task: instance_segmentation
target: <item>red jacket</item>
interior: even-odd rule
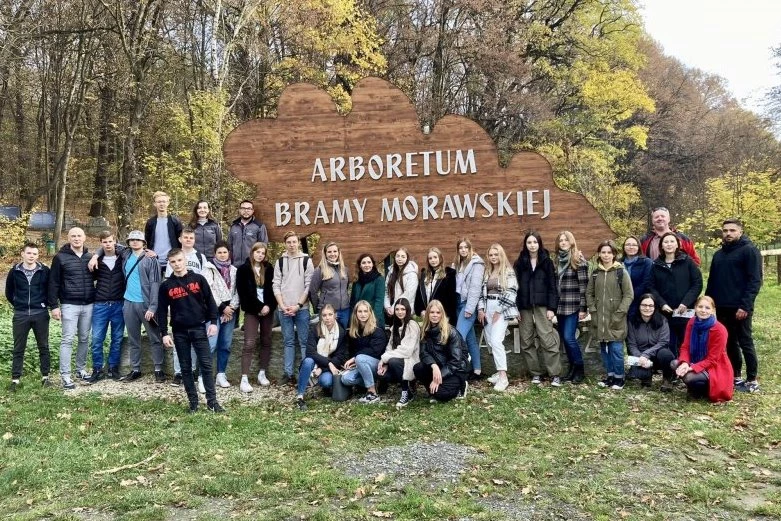
[[[701,266],[701,260],[696,251],[693,241],[688,237],[682,233],[675,230],[671,230],[675,233],[679,240],[681,251],[685,252],[694,261],[697,266]],[[649,256],[648,251],[651,240],[657,235],[652,229],[641,238],[641,250],[645,256]],[[659,248],[661,253],[661,245]],[[652,259],[650,260],[654,261],[657,259]]]
[[[711,329],[708,336],[707,351],[706,357],[699,362],[691,365],[693,372],[698,373],[707,370],[709,377],[709,399],[714,402],[728,401],[732,399],[734,390],[733,369],[726,351],[728,333],[725,327],[717,321]],[[687,325],[683,343],[680,348],[679,361],[689,363],[690,359],[690,344],[692,327],[696,318],[692,318]]]

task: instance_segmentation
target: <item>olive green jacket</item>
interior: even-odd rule
[[[633,300],[633,290],[630,276],[619,261],[606,269],[599,262],[590,277],[586,294],[588,308],[591,315],[591,330],[600,342],[615,341],[623,341],[627,336],[627,312]],[[619,270],[623,271],[622,275],[618,274]]]

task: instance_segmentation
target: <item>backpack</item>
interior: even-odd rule
[[[277,265],[282,275],[284,275],[283,260],[285,257],[281,256],[280,257],[277,261]],[[304,271],[307,269],[310,258],[308,255],[304,255],[304,259],[303,263]]]

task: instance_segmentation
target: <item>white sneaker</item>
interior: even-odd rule
[[[258,384],[262,386],[269,386],[270,382],[267,378],[265,372],[265,370],[260,370],[257,377]]]
[[[217,373],[216,378],[216,384],[221,387],[223,388],[227,388],[231,387],[231,385],[227,379],[225,373]]]
[[[240,391],[243,393],[251,393],[253,390],[252,386],[249,384],[247,375],[242,375],[242,376],[240,384]]]
[[[205,394],[205,387],[204,385],[202,376],[199,376],[198,379],[198,383],[197,385],[199,393],[204,394]]]
[[[499,381],[500,377],[499,373],[496,373],[491,376],[487,378],[487,381],[492,384],[496,384]]]
[[[503,392],[507,389],[509,385],[509,381],[507,377],[501,378],[500,376],[496,382],[494,386],[494,390],[496,391]]]

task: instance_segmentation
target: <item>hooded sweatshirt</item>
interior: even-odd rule
[[[306,254],[299,252],[291,256],[285,251],[278,261],[274,263],[274,275],[272,285],[275,297],[281,297],[282,303],[287,306],[298,304],[305,304],[309,299],[309,290],[314,269],[313,264]]]

